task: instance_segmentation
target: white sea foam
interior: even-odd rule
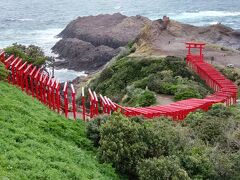
[[[41,30],[37,30],[31,31],[29,35],[31,38],[33,42],[31,43],[40,46],[46,54],[47,55],[56,57],[56,55],[51,52],[51,49],[58,40],[60,40],[60,38],[56,37],[61,31],[63,29],[54,28],[50,28],[52,29]]]
[[[76,78],[77,77],[81,76],[85,76],[86,78],[87,74],[86,75],[84,71],[80,72],[74,71],[75,70],[62,69],[58,69],[60,70],[55,70],[55,78],[59,80],[61,82],[70,81]],[[51,69],[48,69],[49,72],[51,72]]]
[[[29,21],[34,21],[34,19],[26,18],[18,18],[20,19],[16,18],[7,18],[6,21],[22,21],[20,22]]]
[[[123,7],[119,6],[115,6],[114,9],[117,10],[121,9]]]
[[[240,16],[240,12],[236,12],[222,11],[201,11],[197,12],[187,12],[181,13],[174,18],[177,19],[193,19],[205,17],[229,17]]]
[[[219,23],[220,22],[215,21],[208,23],[211,25],[215,25]]]
[[[33,21],[35,19],[25,18],[21,18],[16,20],[20,21]]]

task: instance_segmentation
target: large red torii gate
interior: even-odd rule
[[[203,52],[204,47],[205,49],[205,43],[201,42],[186,42],[186,47],[188,50],[187,58],[188,57],[194,57],[198,59],[196,60],[203,61],[204,57]],[[199,49],[199,54],[192,54],[192,50],[191,52],[192,49]]]

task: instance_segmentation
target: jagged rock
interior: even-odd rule
[[[145,23],[151,21],[146,18],[141,16],[128,17],[123,15],[119,13],[114,13],[116,14],[110,15],[109,14],[94,16],[80,17],[70,23],[59,35],[60,37],[65,38],[77,38],[84,41],[92,43],[94,46],[105,45],[113,48],[117,48],[121,46],[125,46],[128,42],[132,40],[137,36],[140,31],[142,27],[144,27]]]
[[[101,67],[113,57],[117,55],[120,50],[118,49],[114,49],[103,45],[96,47],[90,43],[74,38],[65,38],[67,39],[63,39],[56,43],[56,45],[52,48],[54,52],[61,52],[60,54],[60,58],[64,58],[66,60],[64,61],[60,61],[55,64],[58,67],[66,68],[71,69],[78,71],[93,71],[98,69]]]
[[[59,54],[59,57],[65,59],[65,61],[57,62],[56,67],[72,69],[79,71],[84,70],[96,70],[100,68],[110,60],[114,56],[121,50],[118,48],[127,45],[129,42],[134,40],[146,23],[150,23],[150,20],[146,18],[141,16],[137,16],[129,17],[117,13],[112,15],[107,14],[103,15],[83,17],[80,17],[70,22],[68,26],[58,35],[63,38],[63,39],[56,43],[56,45],[52,48],[53,52]]]

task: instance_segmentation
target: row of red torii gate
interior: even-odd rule
[[[188,66],[200,76],[205,81],[208,86],[214,90],[214,94],[208,96],[203,99],[199,99],[193,98],[172,103],[168,105],[161,106],[139,107],[123,107],[115,103],[109,98],[100,94],[99,95],[94,91],[88,88],[89,100],[85,100],[84,89],[82,87],[80,107],[76,105],[76,93],[72,83],[70,86],[70,92],[68,82],[65,82],[63,88],[61,88],[59,81],[53,78],[49,77],[49,75],[40,68],[38,68],[18,57],[14,57],[14,55],[6,56],[3,51],[0,55],[0,61],[4,63],[6,69],[10,71],[10,74],[8,78],[8,82],[19,87],[28,94],[36,98],[53,110],[61,114],[64,113],[67,119],[70,113],[72,113],[75,120],[80,117],[85,121],[86,121],[97,116],[101,113],[110,114],[115,111],[118,111],[127,116],[142,116],[146,118],[153,118],[163,116],[172,118],[174,120],[182,120],[191,112],[193,112],[199,109],[206,111],[215,103],[223,103],[227,106],[236,104],[238,87],[231,81],[227,79],[211,65],[204,61],[203,50],[206,43],[194,42],[187,42],[186,45],[188,52],[186,59]],[[199,49],[199,54],[192,54],[191,49]],[[71,93],[71,98],[69,98],[69,92]]]

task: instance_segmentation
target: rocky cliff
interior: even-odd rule
[[[52,48],[53,52],[59,54],[59,57],[65,60],[56,63],[57,67],[62,67],[79,71],[84,70],[90,71],[99,69],[101,67],[113,57],[117,55],[120,51],[120,47],[127,45],[131,41],[135,39],[145,25],[151,21],[146,18],[141,16],[137,16],[129,17],[117,13],[112,15],[100,15],[96,16],[80,17],[75,20],[71,21],[67,26],[58,36],[63,38]]]

